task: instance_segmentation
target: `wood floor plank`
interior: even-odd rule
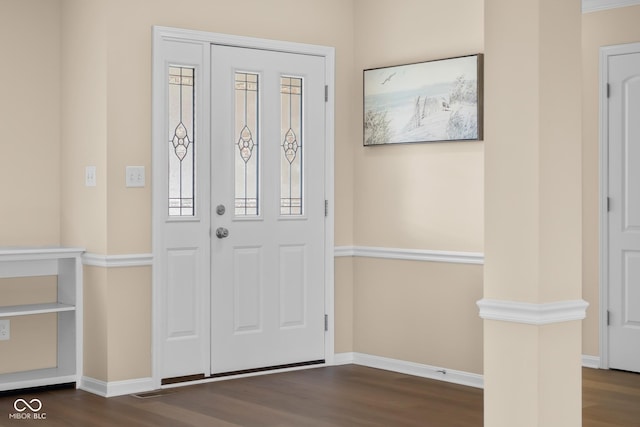
[[[344,365],[207,383],[176,388],[153,397],[122,396],[106,399],[80,390],[70,389],[21,393],[0,396],[0,426],[90,427],[287,427],[338,427],[479,427],[483,425],[483,392],[479,389],[353,365]],[[615,371],[583,369],[583,427],[640,427],[640,375]],[[11,420],[8,415],[15,412],[13,404],[17,398],[42,400],[46,420]]]
[[[583,369],[583,427],[633,427],[640,426],[640,374],[610,370]]]

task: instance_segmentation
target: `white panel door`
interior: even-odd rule
[[[214,45],[211,51],[211,131],[212,135],[211,204],[212,241],[211,252],[212,279],[211,298],[211,373],[216,374],[324,360],[324,335],[325,135],[324,57]]]
[[[209,163],[210,159],[209,128],[205,123],[208,116],[209,43],[166,40],[157,48],[154,80],[154,120],[156,124],[154,131],[154,281],[156,287],[154,313],[157,346],[156,365],[160,379],[206,373],[209,368],[209,349],[210,331],[209,327],[210,247],[210,212]]]
[[[609,114],[609,134],[608,138],[609,150],[609,185],[610,209],[608,221],[609,239],[609,364],[611,368],[640,372],[640,53],[609,56],[608,70],[610,91],[608,110]]]

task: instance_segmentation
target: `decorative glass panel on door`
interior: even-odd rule
[[[259,216],[259,182],[258,117],[259,113],[258,102],[258,91],[259,79],[257,74],[236,72],[235,77],[235,127],[236,131],[234,143],[235,149],[235,216]]]
[[[281,166],[280,215],[302,215],[303,211],[302,196],[303,167],[302,144],[302,78],[288,77],[281,77]]]
[[[195,216],[195,165],[194,102],[195,72],[194,68],[175,66],[169,66],[169,141],[168,148],[169,152],[168,161],[169,175],[168,210],[170,216]]]

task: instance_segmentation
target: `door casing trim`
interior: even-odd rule
[[[328,98],[325,104],[325,198],[328,202],[328,208],[325,220],[325,249],[324,253],[325,275],[324,291],[325,295],[325,313],[328,317],[328,323],[325,335],[325,365],[334,365],[334,339],[335,335],[334,316],[334,223],[334,172],[335,86],[335,48],[324,46],[207,32],[159,26],[153,26],[152,31],[153,52],[152,57],[152,81],[156,81],[156,74],[162,70],[155,70],[160,44],[166,40],[200,42],[248,48],[318,56],[325,58],[325,81],[328,87]],[[154,387],[161,388],[161,376],[158,355],[162,350],[160,335],[161,315],[158,282],[159,266],[154,261],[152,277],[152,375]],[[159,214],[156,210],[155,196],[152,191],[152,246],[154,256],[159,249],[158,239],[159,227]],[[152,136],[158,127],[156,115],[153,111],[155,102],[152,102]],[[155,156],[152,156],[152,163],[155,163]],[[152,99],[156,94],[152,93]]]
[[[598,366],[602,369],[609,369],[609,338],[607,320],[607,315],[609,304],[609,247],[608,210],[607,202],[609,182],[608,178],[609,174],[608,159],[609,144],[608,137],[609,132],[608,123],[609,113],[608,108],[607,87],[609,78],[608,73],[608,62],[610,57],[620,55],[635,53],[640,53],[640,42],[600,47],[599,53],[599,67],[600,71],[599,86],[599,209],[599,341],[600,362]]]

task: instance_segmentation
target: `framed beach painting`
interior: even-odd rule
[[[447,141],[482,140],[482,105],[483,55],[473,55],[423,62],[419,63],[364,70],[364,145],[369,146],[385,144]]]

